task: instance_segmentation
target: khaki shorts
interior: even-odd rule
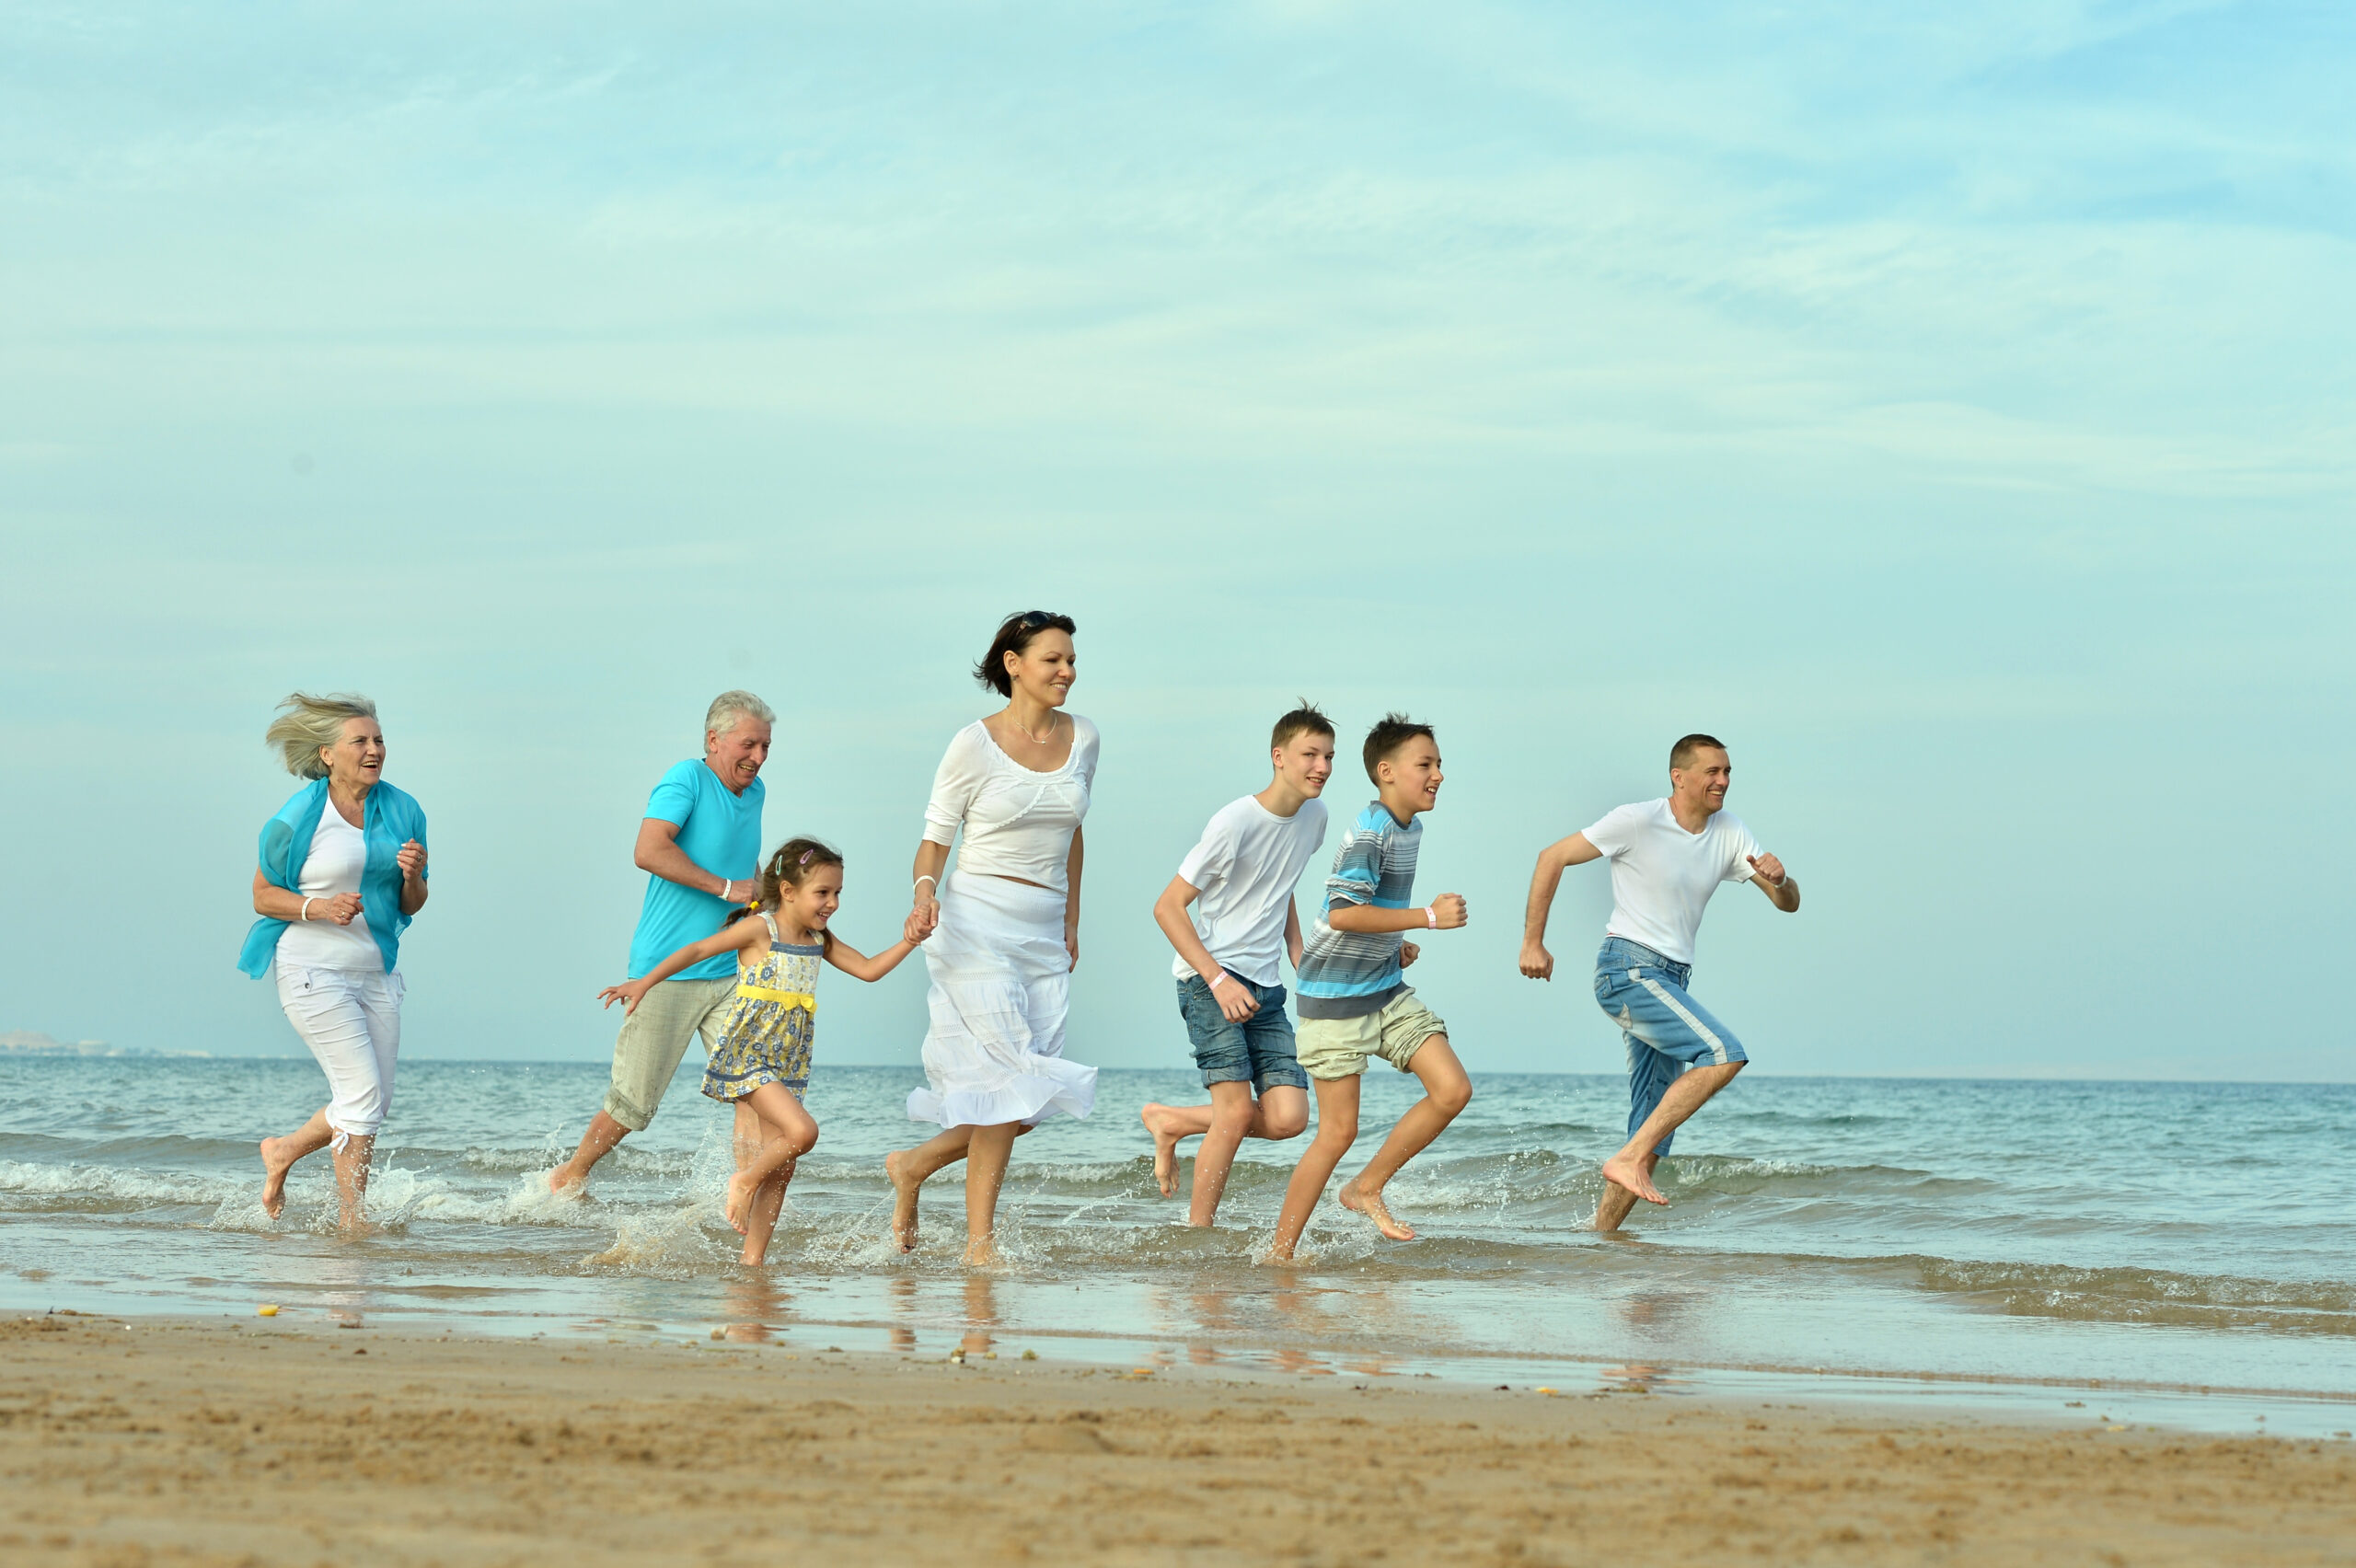
[[[630,1131],[642,1131],[651,1122],[694,1036],[702,1033],[708,1054],[717,1043],[722,1013],[734,994],[738,981],[733,975],[706,979],[674,979],[655,984],[624,1021],[615,1046],[609,1090],[604,1102],[604,1113]]]
[[[1447,1033],[1446,1022],[1418,1001],[1412,988],[1404,988],[1376,1012],[1345,1019],[1302,1018],[1296,1026],[1297,1054],[1300,1066],[1314,1079],[1332,1080],[1363,1074],[1369,1056],[1379,1056],[1403,1072],[1410,1071],[1413,1055],[1429,1037]]]

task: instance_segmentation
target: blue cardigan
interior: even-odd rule
[[[387,974],[396,969],[399,938],[411,920],[400,908],[401,874],[396,859],[402,845],[411,838],[426,844],[426,817],[413,797],[381,781],[365,796],[363,830],[366,854],[361,889],[364,917],[381,952]],[[329,781],[323,778],[304,786],[261,828],[259,864],[267,882],[284,890],[299,891],[300,877],[328,800]],[[254,923],[243,945],[238,966],[248,975],[260,979],[269,973],[279,940],[290,922],[264,917]]]

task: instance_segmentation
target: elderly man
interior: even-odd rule
[[[706,715],[703,756],[673,766],[654,789],[638,832],[634,860],[650,877],[629,953],[629,978],[641,978],[676,949],[717,933],[733,906],[752,895],[759,859],[764,786],[757,777],[771,746],[774,710],[748,691],[732,690],[714,699]],[[702,1033],[708,1052],[716,1041],[722,1013],[736,987],[734,958],[725,953],[654,986],[622,1025],[615,1048],[609,1090],[573,1156],[549,1174],[552,1192],[579,1193],[594,1166],[627,1135],[648,1126],[694,1035]]]

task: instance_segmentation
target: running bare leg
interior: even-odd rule
[[[1643,1159],[1738,1074],[1747,1063],[1743,1061],[1694,1066],[1678,1076],[1656,1107],[1620,1151],[1605,1161],[1600,1170],[1605,1181],[1647,1202],[1666,1206],[1668,1202],[1649,1178],[1654,1162]],[[1603,1228],[1600,1206],[1598,1229]]]
[[[580,1195],[589,1173],[630,1131],[601,1108],[595,1115],[572,1156],[551,1171],[548,1181],[551,1193],[560,1195]]]
[[[1176,1145],[1186,1137],[1208,1135],[1213,1125],[1215,1106],[1209,1104],[1176,1107],[1150,1101],[1140,1110],[1140,1119],[1156,1141],[1155,1174],[1164,1196],[1174,1194],[1176,1184]],[[1282,1142],[1299,1135],[1307,1125],[1308,1098],[1304,1090],[1290,1085],[1274,1085],[1254,1102],[1252,1119],[1242,1136]],[[1197,1182],[1201,1169],[1198,1150]]]
[[[1290,1180],[1267,1258],[1279,1263],[1292,1261],[1299,1237],[1336,1166],[1357,1138],[1360,1091],[1358,1076],[1334,1079],[1316,1079],[1318,1128]]]
[[[945,1129],[916,1148],[886,1154],[884,1162],[887,1177],[895,1189],[894,1234],[904,1252],[912,1251],[917,1243],[918,1191],[925,1181],[948,1165],[966,1158],[973,1127],[961,1125]],[[1028,1124],[1017,1124],[1017,1137],[1033,1130]]]
[[[999,1261],[994,1239],[995,1211],[1020,1124],[1009,1123],[970,1128],[964,1194],[968,1223],[968,1239],[963,1261],[968,1265],[987,1266]]]
[[[758,1086],[745,1097],[758,1120],[760,1143],[751,1158],[744,1162],[728,1183],[722,1210],[730,1225],[742,1235],[748,1231],[748,1215],[756,1193],[764,1183],[791,1171],[798,1159],[816,1144],[819,1127],[784,1085],[773,1082]]]
[[[1606,1181],[1602,1187],[1592,1226],[1593,1230],[1603,1233],[1613,1233],[1619,1230],[1637,1200],[1634,1193],[1627,1187]],[[1639,1163],[1644,1173],[1648,1177],[1656,1170],[1660,1157],[1656,1149],[1647,1149],[1640,1158]]]
[[[331,1144],[333,1134],[326,1119],[326,1107],[322,1107],[294,1132],[283,1136],[263,1138],[259,1145],[260,1157],[265,1168],[265,1185],[261,1202],[265,1212],[271,1218],[279,1217],[283,1210],[285,1180],[294,1162]]]
[[[333,1159],[339,1193],[340,1228],[350,1235],[364,1230],[364,1207],[374,1141],[374,1136],[347,1136],[334,1151]]]
[[[1212,1100],[1211,1124],[1197,1149],[1188,1225],[1204,1228],[1213,1224],[1236,1151],[1257,1113],[1248,1081],[1226,1081],[1208,1086]]]
[[[1445,1033],[1427,1037],[1409,1059],[1411,1068],[1426,1090],[1424,1097],[1405,1113],[1364,1170],[1340,1189],[1336,1198],[1345,1206],[1371,1219],[1384,1237],[1396,1240],[1413,1239],[1414,1229],[1390,1216],[1381,1191],[1406,1161],[1430,1144],[1469,1103],[1472,1088]]]

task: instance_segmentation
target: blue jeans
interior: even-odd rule
[[[1198,975],[1189,975],[1177,983],[1178,999],[1205,1088],[1219,1082],[1250,1081],[1257,1094],[1276,1086],[1308,1087],[1308,1077],[1298,1062],[1293,1026],[1284,1009],[1288,994],[1282,986],[1261,986],[1238,975],[1230,979],[1246,988],[1259,1004],[1256,1012],[1241,1023],[1226,1020],[1210,988]]]
[[[1599,951],[1594,985],[1598,1004],[1623,1031],[1626,1047],[1632,1101],[1627,1130],[1632,1137],[1658,1105],[1673,1080],[1690,1066],[1745,1062],[1748,1055],[1734,1035],[1687,992],[1692,968],[1625,939],[1609,936]],[[1674,1134],[1657,1144],[1655,1153],[1668,1155]]]

